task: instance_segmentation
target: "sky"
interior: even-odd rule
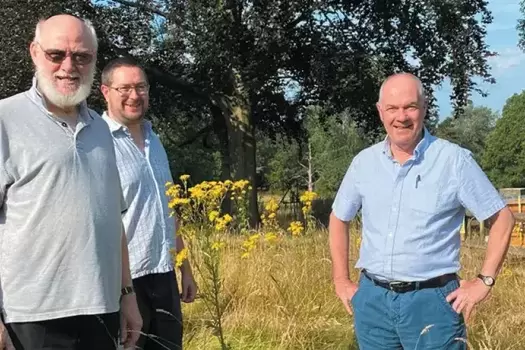
[[[525,52],[521,51],[517,45],[519,39],[516,27],[520,14],[519,0],[489,0],[488,8],[492,12],[493,20],[491,24],[487,26],[486,42],[489,46],[488,50],[497,52],[498,56],[494,57],[489,60],[492,75],[496,80],[496,84],[486,84],[480,85],[481,89],[489,94],[486,98],[474,91],[471,98],[475,106],[487,106],[500,114],[507,99],[515,93],[519,93],[525,89]],[[436,88],[435,95],[439,108],[440,121],[452,114],[452,107],[449,95],[451,91],[449,83],[445,82],[441,87]]]

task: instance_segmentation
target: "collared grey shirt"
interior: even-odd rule
[[[107,125],[99,115],[82,103],[76,129],[72,130],[67,124],[51,115],[38,91],[34,80],[30,90],[0,101],[0,287],[3,314],[6,322],[31,322],[80,315],[99,314],[118,311],[121,282],[121,245],[122,223],[121,213],[125,211],[111,134]]]

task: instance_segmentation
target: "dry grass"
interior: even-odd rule
[[[330,278],[331,266],[326,231],[319,231],[307,237],[286,238],[277,246],[263,250],[256,250],[249,259],[241,260],[238,239],[233,238],[224,253],[222,270],[225,281],[225,295],[229,303],[224,324],[226,338],[232,349],[251,349],[255,350],[282,349],[358,349],[354,339],[352,319],[346,312],[335,295]],[[496,287],[488,300],[478,307],[477,312],[469,324],[468,340],[472,349],[497,350],[523,349],[525,342],[525,299],[521,295],[525,289],[525,271],[524,262],[510,256],[507,261],[505,274],[498,279]],[[209,326],[208,317],[201,302],[198,300],[192,304],[183,306],[185,334],[185,349],[221,349]],[[482,262],[484,251],[465,248],[462,254],[462,278],[470,278],[476,275]],[[352,241],[350,266],[354,279],[358,273],[352,268],[357,254],[356,243]]]

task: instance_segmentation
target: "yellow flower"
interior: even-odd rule
[[[276,199],[271,199],[266,205],[265,207],[266,211],[271,212],[275,212],[279,209],[279,205],[278,204],[275,200]]]
[[[228,214],[226,214],[222,217],[217,217],[215,220],[215,228],[217,231],[221,231],[225,229],[226,229],[227,225],[234,219]]]
[[[214,222],[219,215],[219,212],[215,210],[214,210],[210,212],[208,217],[210,222]]]
[[[172,209],[182,206],[190,204],[190,200],[186,198],[173,198],[168,204],[169,208]]]
[[[276,234],[272,232],[269,232],[265,234],[264,239],[267,242],[271,244],[276,242],[278,237],[277,236]]]
[[[188,252],[187,248],[185,246],[176,256],[176,267],[180,267],[187,258]]]
[[[314,200],[318,197],[316,192],[310,191],[306,191],[300,196],[300,200],[302,203],[309,202],[310,202],[311,205],[311,202]]]
[[[225,246],[225,242],[219,241],[217,241],[213,243],[211,247],[212,250],[216,250],[217,251],[221,249]]]
[[[290,225],[287,230],[289,232],[294,236],[297,236],[301,234],[304,230],[304,228],[301,222],[299,221],[293,221],[295,222],[291,222]]]
[[[182,175],[178,178],[183,182],[185,182],[189,180],[190,176],[191,175],[183,174],[185,175]]]
[[[241,191],[245,189],[249,184],[250,182],[247,180],[239,180],[233,183],[233,189],[234,191],[237,190]]]

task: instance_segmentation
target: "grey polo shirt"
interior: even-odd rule
[[[115,156],[112,137],[107,125],[97,113],[87,108],[85,101],[81,106],[79,120],[75,130],[55,118],[47,110],[34,82],[30,90],[0,101],[0,289],[3,314],[6,322],[28,322],[80,315],[99,314],[118,311],[121,282],[121,244],[122,224],[121,213],[125,210]]]

